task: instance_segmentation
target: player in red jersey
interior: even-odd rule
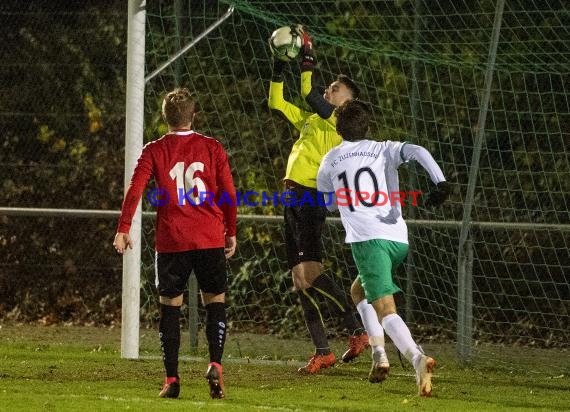
[[[113,244],[120,255],[133,246],[129,233],[133,215],[150,178],[154,177],[156,187],[153,193],[160,193],[153,205],[157,207],[156,236],[155,240],[156,258],[156,284],[160,297],[160,316],[159,332],[166,378],[160,397],[177,398],[180,390],[180,379],[178,375],[178,361],[180,341],[180,308],[190,273],[194,270],[201,293],[202,302],[206,310],[206,333],[209,346],[210,360],[206,374],[212,398],[224,398],[224,388],[221,362],[226,334],[225,292],[227,283],[226,260],[234,254],[236,246],[236,220],[237,212],[236,193],[226,153],[218,140],[197,133],[191,129],[195,111],[195,104],[188,89],[176,89],[166,95],[163,101],[162,110],[163,117],[169,127],[169,132],[157,140],[145,145],[139,158],[123,203],[117,231]]]

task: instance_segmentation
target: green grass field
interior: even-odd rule
[[[120,359],[120,333],[118,329],[79,327],[48,327],[29,325],[1,325],[0,330],[0,411],[103,411],[129,410],[158,411],[189,410],[266,411],[479,411],[532,410],[557,411],[570,410],[570,380],[567,373],[555,375],[544,372],[516,371],[490,359],[486,366],[471,368],[462,367],[453,360],[453,348],[426,344],[423,348],[439,360],[434,379],[434,395],[430,398],[418,398],[412,369],[406,364],[405,370],[389,346],[392,367],[389,379],[381,384],[370,384],[367,380],[369,357],[365,356],[350,364],[341,364],[315,376],[299,376],[296,371],[301,361],[300,353],[310,353],[310,343],[305,340],[281,340],[275,337],[254,335],[232,335],[228,337],[224,366],[227,396],[225,400],[211,400],[203,374],[206,368],[205,347],[200,347],[194,357],[190,357],[186,336],[182,343],[180,371],[182,388],[180,399],[168,400],[157,397],[163,378],[156,330],[141,330],[141,360]],[[334,341],[335,352],[340,355],[345,342]]]

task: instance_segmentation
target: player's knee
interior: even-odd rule
[[[380,321],[385,317],[391,314],[396,313],[396,308],[394,300],[392,295],[388,295],[381,298],[376,299],[371,303],[377,313]]]
[[[323,266],[320,262],[312,261],[305,261],[300,263],[301,268],[302,266],[302,271],[305,281],[310,285],[312,285],[315,279],[321,275],[323,270]]]
[[[302,264],[298,264],[291,269],[293,277],[294,276],[304,276],[303,268]]]
[[[203,292],[201,293],[202,301],[203,305],[205,306],[211,303],[225,303],[225,293],[216,294],[214,293],[207,293]]]
[[[380,322],[386,317],[389,315],[397,313],[394,307],[386,306],[381,307],[383,308],[376,308],[376,311],[378,315]]]
[[[159,298],[159,302],[164,305],[169,306],[181,306],[183,303],[183,295],[179,295],[177,296],[172,298],[165,296],[160,296]]]
[[[357,279],[352,283],[350,291],[352,300],[355,305],[356,305],[360,302],[365,299],[365,294],[361,284],[359,280]]]

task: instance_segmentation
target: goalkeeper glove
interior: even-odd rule
[[[273,68],[271,81],[276,82],[283,82],[283,73],[284,67],[286,63],[277,58],[273,58]]]
[[[426,201],[424,206],[431,207],[437,207],[441,206],[448,197],[451,189],[451,185],[445,181],[443,181],[436,184],[436,188],[429,193]]]
[[[316,57],[314,53],[313,47],[312,40],[308,33],[303,28],[301,25],[298,25],[296,29],[297,32],[302,39],[301,56],[301,71],[312,71],[316,64]]]

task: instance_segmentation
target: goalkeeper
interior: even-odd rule
[[[293,146],[287,164],[284,187],[289,196],[284,215],[288,265],[292,272],[293,285],[299,296],[309,334],[316,349],[308,364],[300,368],[298,372],[312,374],[335,364],[336,358],[329,345],[318,302],[323,298],[328,300],[350,334],[349,347],[342,357],[344,361],[349,361],[358,356],[368,344],[368,337],[349,305],[346,295],[330,278],[323,273],[321,261],[322,255],[321,235],[326,213],[326,208],[323,201],[319,201],[316,186],[316,175],[323,155],[342,141],[335,128],[335,119],[332,115],[335,108],[346,101],[358,98],[359,90],[355,83],[346,76],[340,75],[326,90],[323,95],[311,87],[312,75],[315,65],[311,39],[300,27],[292,27],[292,34],[303,36],[303,44],[301,68],[301,93],[315,109],[316,113],[307,112],[285,100],[283,96],[283,76],[284,62],[274,58],[273,72],[269,90],[269,107],[281,112],[301,134]]]
[[[340,204],[333,202],[327,207],[332,210],[338,207],[346,233],[346,242],[351,244],[352,253],[359,273],[351,289],[353,300],[357,301],[365,295],[368,302],[372,304],[385,331],[398,349],[414,366],[420,396],[430,396],[432,391],[431,378],[436,362],[433,358],[426,356],[413,339],[407,326],[397,313],[393,295],[401,291],[393,281],[392,272],[405,258],[408,252],[408,234],[399,199],[387,201],[378,194],[399,193],[398,166],[413,159],[425,169],[436,186],[427,199],[427,206],[440,206],[449,194],[449,186],[440,168],[426,149],[420,146],[401,142],[364,140],[368,130],[370,112],[367,106],[359,101],[349,101],[336,110],[337,123],[336,128],[345,141],[325,155],[318,172],[317,183],[320,192],[334,192],[342,188],[350,199]],[[389,369],[375,351],[369,380],[374,382],[384,380]]]

